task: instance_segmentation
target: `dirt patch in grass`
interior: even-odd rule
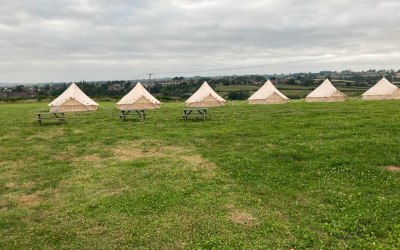
[[[400,172],[400,166],[386,166],[385,169],[391,172]]]
[[[177,157],[175,156],[190,151],[184,148],[173,146],[163,146],[163,142],[145,141],[147,142],[141,141],[136,141],[131,143],[126,143],[115,146],[112,150],[113,156],[119,160],[131,160],[139,158],[156,157],[171,157],[169,156]]]
[[[97,200],[98,198],[102,198],[114,196],[117,196],[129,190],[131,188],[127,186],[125,187],[117,188],[111,189],[113,188],[104,189],[100,189],[93,193],[92,196],[94,200]]]
[[[135,148],[130,148],[122,146],[118,146],[118,147],[112,149],[114,156],[120,160],[124,161],[137,159],[139,158],[155,156],[155,154],[147,150]]]
[[[56,129],[58,130],[49,130],[38,132],[33,135],[30,136],[26,138],[27,140],[42,139],[51,139],[57,137],[63,136],[64,135],[64,131],[60,129]]]
[[[92,227],[88,230],[88,234],[91,235],[102,235],[106,233],[107,232],[106,228],[97,225]]]
[[[3,200],[0,200],[0,212],[3,211],[9,210],[8,209],[8,203],[5,199],[1,199]]]
[[[35,193],[27,194],[22,194],[10,193],[5,195],[6,200],[14,202],[24,207],[31,207],[35,206],[39,204],[41,200],[41,196],[40,192],[33,192]]]
[[[229,218],[233,223],[245,226],[251,227],[257,225],[257,220],[249,213],[238,209],[233,207],[234,206],[229,206],[228,209],[230,210],[229,213]]]
[[[10,161],[12,160],[0,162],[0,180],[3,180],[7,182],[12,182],[16,179],[17,179],[20,174],[20,171],[31,166],[34,161],[34,158],[30,157],[26,157],[28,158],[16,160]]]
[[[201,173],[203,177],[207,178],[211,178],[215,177],[216,173],[215,168],[216,170],[216,166],[214,163],[210,162],[205,159],[200,155],[194,154],[190,155],[187,155],[179,157],[184,161],[189,163],[192,167],[193,171]]]
[[[175,161],[185,162],[190,171],[196,172],[204,178],[210,179],[216,176],[216,165],[213,163],[205,159],[200,155],[195,152],[195,149],[188,147],[182,147],[169,145],[165,146],[163,142],[157,141],[137,141],[135,142],[126,143],[115,146],[112,150],[112,154],[114,155],[114,159],[120,161],[126,161],[138,159],[143,158],[166,158]]]
[[[54,160],[61,161],[70,161],[76,163],[88,162],[93,163],[98,163],[102,161],[102,159],[99,154],[95,153],[82,155],[80,151],[79,147],[70,145],[57,154],[56,155],[52,155],[52,159]],[[97,145],[91,145],[90,148],[97,148]]]
[[[87,155],[82,157],[78,157],[72,160],[77,161],[84,161],[94,163],[100,162],[102,160],[100,156],[96,154],[92,154],[94,155]]]
[[[235,223],[238,224],[245,226],[252,226],[256,225],[256,221],[254,217],[250,214],[245,212],[236,211],[232,211],[231,213],[230,211],[230,220]]]
[[[34,187],[35,183],[33,182],[25,182],[21,183],[13,182],[6,182],[4,186],[8,189],[13,190],[30,189]]]
[[[85,131],[78,129],[73,129],[72,133],[75,134],[84,134],[85,132]]]
[[[40,195],[39,193],[34,193],[25,195],[17,196],[17,199],[21,204],[29,207],[37,205],[40,201],[41,200]]]

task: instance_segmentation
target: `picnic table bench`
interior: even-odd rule
[[[37,117],[37,121],[41,126],[42,120],[44,120],[51,119],[60,121],[63,125],[65,122],[65,117],[63,112],[58,113],[56,112],[47,112],[45,113],[36,113]]]
[[[119,116],[121,120],[122,121],[123,121],[129,116],[139,116],[141,120],[141,121],[145,120],[146,115],[145,110],[141,109],[142,110],[121,110],[121,114]]]
[[[207,108],[185,108],[183,111],[183,119],[187,120],[190,115],[197,115],[203,117],[204,120],[208,119],[207,118]]]

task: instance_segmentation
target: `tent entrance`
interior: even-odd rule
[[[95,110],[95,108],[93,109],[89,106],[87,106],[74,99],[70,99],[66,101],[59,106],[53,106],[50,108],[50,112],[75,112],[84,111]]]

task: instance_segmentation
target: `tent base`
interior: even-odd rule
[[[308,97],[307,99],[306,97],[306,102],[342,102],[346,101],[346,97],[325,97],[327,98],[319,97]]]

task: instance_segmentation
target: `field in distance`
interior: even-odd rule
[[[163,249],[291,249],[396,249],[400,248],[400,101],[364,101],[355,99],[342,103],[306,103],[298,101],[282,105],[251,106],[244,102],[228,102],[227,106],[209,109],[209,120],[182,120],[183,103],[166,103],[160,110],[148,111],[149,117],[144,122],[134,119],[121,123],[114,103],[102,103],[97,112],[68,114],[65,126],[46,121],[41,127],[35,123],[35,113],[48,104],[42,103],[0,104],[0,249],[49,248],[124,248]]]

